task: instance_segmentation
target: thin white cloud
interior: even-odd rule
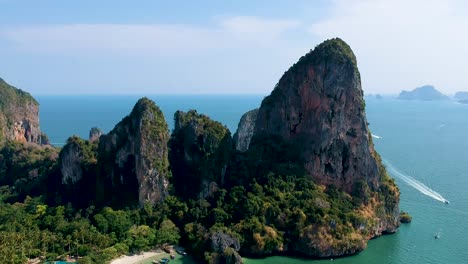
[[[397,92],[402,89],[408,89],[428,83],[435,85],[443,91],[449,93],[468,88],[468,79],[462,74],[468,66],[468,36],[465,32],[468,27],[468,18],[465,14],[468,10],[467,2],[454,0],[358,0],[354,1],[344,0],[335,0],[333,4],[332,12],[328,18],[314,25],[309,29],[312,33],[324,39],[339,36],[350,44],[357,56],[363,82],[363,89],[372,92]]]
[[[87,24],[41,25],[0,27],[0,36],[1,54],[14,58],[22,58],[7,66],[0,67],[0,71],[5,77],[10,73],[17,73],[17,83],[23,79],[22,87],[31,91],[42,91],[38,86],[46,87],[50,93],[72,93],[78,90],[82,93],[149,93],[269,93],[284,71],[313,46],[317,43],[308,32],[308,27],[294,19],[266,19],[258,17],[238,16],[215,16],[210,23],[201,25],[187,24]]]
[[[296,28],[301,25],[298,21],[290,20],[271,20],[254,17],[227,17],[215,19],[215,24],[210,26],[203,26],[168,24],[75,24],[6,28],[0,29],[0,37],[9,41],[16,50],[28,52],[64,53],[108,53],[135,56],[150,56],[154,55],[175,56],[185,56],[220,50],[239,49],[245,47],[253,48],[265,46],[271,46],[273,41],[281,41],[282,34],[289,30]]]
[[[238,16],[236,17],[230,17],[222,19],[220,23],[227,32],[229,32],[243,35],[248,34],[264,34],[272,36],[277,36],[288,30],[296,28],[302,25],[298,20],[284,20],[264,19],[260,19],[256,17],[248,17]]]

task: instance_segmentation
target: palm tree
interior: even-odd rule
[[[48,233],[46,231],[42,231],[40,236],[40,240],[42,243],[43,256],[44,255],[46,255],[48,248],[48,244],[50,240]]]
[[[51,243],[52,243],[53,251],[55,254],[55,245],[57,241],[57,235],[56,237],[55,233],[51,233],[50,238]]]
[[[71,250],[72,239],[70,235],[67,235],[65,238],[65,245],[69,246],[68,247],[68,251],[70,254]]]

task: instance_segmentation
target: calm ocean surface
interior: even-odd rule
[[[413,102],[390,99],[366,99],[366,106],[367,117],[372,133],[383,138],[373,140],[377,150],[388,163],[405,175],[428,186],[420,191],[406,183],[401,177],[396,177],[401,193],[401,209],[410,212],[414,221],[408,225],[403,225],[396,234],[386,236],[370,241],[366,250],[356,256],[334,259],[333,263],[347,264],[354,263],[439,263],[456,264],[468,263],[468,237],[465,233],[468,229],[468,106],[452,102]],[[119,121],[130,112],[139,97],[131,96],[37,96],[40,106],[41,129],[49,135],[52,144],[62,145],[70,135],[74,134],[87,139],[89,130],[92,126],[97,126],[107,132]],[[166,96],[149,96],[162,108],[171,129],[173,125],[173,115],[176,110],[184,110],[195,109],[226,125],[234,133],[241,115],[245,112],[259,106],[263,96],[244,96],[238,95],[220,96],[216,95],[208,96],[194,95],[178,96]],[[284,257],[270,257],[265,259],[245,259],[248,264],[279,263],[330,263],[331,259],[314,261]],[[432,190],[451,202],[448,206],[428,195]],[[441,235],[437,241],[434,236],[438,231]]]

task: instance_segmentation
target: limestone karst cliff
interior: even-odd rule
[[[232,145],[232,141],[229,130],[220,123],[212,120],[208,117],[202,114],[198,114],[194,109],[186,113],[178,110],[174,115],[175,127],[171,137],[170,146],[171,151],[170,154],[171,165],[176,191],[179,195],[186,197],[198,197],[205,198],[217,190],[219,185],[223,185]]]
[[[236,150],[244,152],[248,149],[252,137],[254,132],[256,119],[258,114],[258,109],[254,109],[245,113],[241,118],[239,122],[237,130],[233,137],[234,142]]]
[[[167,194],[168,182],[170,175],[168,157],[168,147],[169,133],[167,124],[161,111],[154,102],[146,98],[142,98],[136,104],[131,113],[120,122],[106,136],[96,129],[92,129],[90,133],[90,140],[84,140],[74,137],[70,138],[60,153],[60,167],[62,174],[61,181],[67,191],[62,195],[74,197],[69,193],[84,193],[79,202],[83,202],[85,196],[92,202],[99,205],[132,206],[138,204],[142,207],[145,203],[154,204],[162,201]]]
[[[324,42],[303,57],[284,74],[271,94],[263,100],[256,122],[254,138],[276,136],[290,144],[294,151],[299,153],[299,157],[310,175],[318,182],[325,185],[333,185],[350,193],[356,181],[364,180],[375,189],[379,187],[379,176],[377,163],[371,155],[374,151],[370,144],[370,137],[364,110],[365,105],[361,85],[361,81],[355,57],[348,45],[341,40],[335,39]]]
[[[45,137],[41,132],[39,126],[39,104],[30,94],[15,87],[10,85],[2,79],[0,77],[0,139],[14,140],[20,142],[31,142],[41,144]]]
[[[169,173],[168,150],[169,130],[163,114],[159,108],[155,103],[147,98],[142,98],[137,102],[129,116],[126,117],[114,127],[114,129],[107,134],[100,137],[99,147],[98,151],[99,155],[98,161],[100,168],[101,181],[108,186],[112,193],[120,193],[125,197],[126,193],[130,196],[136,195],[137,200],[141,207],[145,203],[154,204],[163,200],[167,193]]]
[[[371,146],[369,132],[364,110],[365,105],[362,92],[359,72],[357,68],[356,59],[349,46],[341,40],[335,39],[324,42],[303,57],[284,74],[271,94],[263,100],[256,121],[254,138],[265,137],[276,137],[288,143],[298,154],[308,173],[317,182],[327,186],[332,185],[351,194],[354,184],[360,180],[364,180],[374,189],[379,188],[379,179],[378,166],[371,154],[375,151]]]
[[[315,183],[324,187],[330,198],[334,197],[328,192],[346,193],[361,202],[351,211],[366,220],[354,227],[353,236],[346,238],[333,235],[338,227],[336,219],[325,224],[312,224],[300,230],[296,241],[288,246],[288,251],[294,251],[313,256],[324,257],[353,254],[365,248],[368,239],[386,233],[394,233],[398,228],[399,192],[394,182],[389,178],[373,145],[365,114],[365,105],[356,58],[348,45],[340,39],[332,39],[324,42],[304,56],[283,75],[270,95],[263,100],[255,122],[254,132],[249,147],[248,153],[255,153],[255,159],[260,161],[261,166],[270,166],[272,170],[288,171],[294,163],[304,170],[305,176],[311,178]],[[317,200],[317,206],[328,209],[330,204],[324,200]],[[347,195],[340,194],[342,201]]]

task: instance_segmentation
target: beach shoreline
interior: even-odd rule
[[[131,256],[127,256],[125,255],[111,261],[110,264],[137,264],[148,259],[148,258],[152,258],[162,254],[164,253],[161,251],[147,251],[149,252],[144,252],[140,254]]]

